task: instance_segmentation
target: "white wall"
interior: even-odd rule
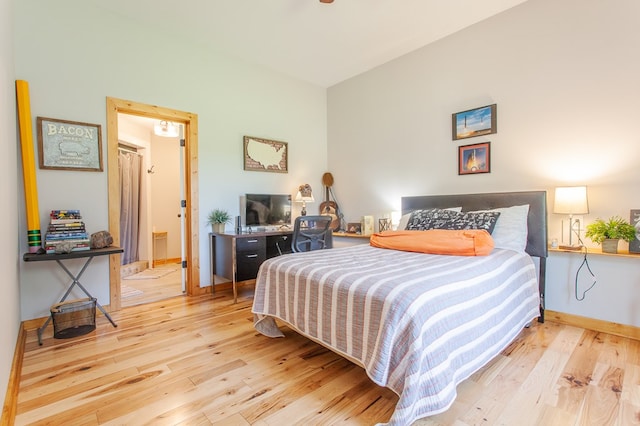
[[[334,191],[347,221],[356,221],[364,214],[380,215],[399,208],[402,195],[486,192],[520,190],[549,190],[549,238],[560,238],[560,216],[552,213],[554,186],[579,184],[588,186],[591,213],[583,218],[588,222],[616,214],[628,218],[630,209],[640,208],[640,167],[640,135],[635,126],[640,88],[640,32],[637,25],[640,3],[635,0],[602,1],[598,0],[532,0],[364,74],[334,86],[328,90],[328,150],[330,170],[335,178]],[[595,291],[578,304],[569,301],[574,263],[564,265],[558,255],[549,258],[548,282],[556,287],[547,296],[547,308],[640,326],[640,318],[629,310],[638,303],[628,301],[638,290],[638,262],[624,261],[622,267],[601,268],[599,287],[605,298],[600,300]],[[497,102],[497,134],[456,141],[451,138],[451,113]],[[491,174],[457,175],[458,146],[491,141]],[[615,261],[604,257],[596,262],[609,264]],[[616,281],[616,287],[606,286],[606,281]]]
[[[0,334],[0,401],[4,401],[10,371],[20,325],[20,301],[18,273],[18,264],[21,258],[10,253],[20,253],[19,238],[25,238],[25,244],[21,247],[26,251],[26,225],[21,228],[16,227],[18,220],[18,204],[24,205],[24,197],[19,197],[17,188],[22,186],[22,180],[17,178],[22,169],[17,166],[22,162],[19,152],[19,141],[16,130],[15,77],[14,78],[12,2],[8,0],[0,0],[0,81],[3,87],[3,95],[0,101],[0,141],[2,141],[3,153],[0,158],[0,202],[4,206],[2,225],[0,225],[0,239],[5,247],[4,255],[0,257],[0,268],[4,277],[0,281],[0,298],[3,302],[3,306],[0,310],[0,323],[2,327]]]
[[[640,259],[597,254],[587,255],[588,264],[581,267],[584,257],[581,253],[565,253],[551,252],[547,262],[547,309],[622,324],[640,326]],[[592,270],[594,277],[589,273],[588,268]],[[595,280],[596,284],[589,290]]]
[[[106,142],[105,98],[109,96],[196,113],[199,120],[199,164],[200,278],[202,286],[210,284],[208,235],[209,229],[205,225],[206,214],[213,208],[226,208],[234,216],[239,213],[239,196],[247,192],[294,193],[299,184],[305,182],[320,185],[322,173],[326,170],[326,91],[322,88],[226,57],[207,52],[194,40],[180,39],[178,25],[175,29],[142,27],[81,0],[63,0],[52,2],[21,0],[15,4],[15,56],[16,76],[30,82],[32,117],[41,116],[101,124]],[[41,219],[46,222],[47,211],[56,208],[79,208],[89,231],[104,229],[108,226],[107,173],[37,170]],[[25,265],[21,262],[22,319],[47,316],[49,307],[64,293],[68,280],[54,262],[39,262]],[[242,151],[243,134],[289,142],[289,174],[243,172]],[[95,259],[81,280],[102,303],[108,303],[108,262],[106,258]],[[20,212],[19,230],[26,230],[23,207]],[[21,243],[20,252],[26,251],[26,241]]]

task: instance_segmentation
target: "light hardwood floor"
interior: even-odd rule
[[[122,292],[121,307],[128,307],[163,300],[183,294],[181,282],[181,268],[179,263],[168,263],[166,264],[157,265],[154,269],[161,270],[169,270],[173,271],[164,276],[153,279],[121,279]],[[131,289],[138,291],[133,293]]]
[[[286,328],[284,339],[270,339],[258,334],[252,327],[251,303],[252,287],[240,288],[239,303],[234,305],[230,292],[217,292],[215,296],[182,297],[129,308],[112,314],[119,327],[113,328],[100,313],[96,332],[67,340],[53,339],[51,327],[45,332],[44,346],[38,346],[35,331],[28,331],[15,424],[214,425],[326,425],[335,424],[370,425],[388,420],[397,400],[395,393],[371,383],[363,369]],[[535,323],[486,367],[458,386],[458,399],[447,412],[417,421],[414,425],[623,425],[640,424],[640,342],[546,321],[545,325]]]

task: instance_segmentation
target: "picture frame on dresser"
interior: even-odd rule
[[[347,227],[345,233],[350,234],[361,234],[362,232],[362,226],[361,222],[352,222],[347,224]]]
[[[629,253],[640,253],[640,209],[630,209],[630,224],[636,228],[636,234],[635,239],[629,242]]]

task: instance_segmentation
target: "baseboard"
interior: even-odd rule
[[[232,291],[233,286],[231,281],[226,281],[226,282],[215,284],[214,288],[214,292],[225,291]],[[245,286],[251,285],[251,286],[255,285],[256,280],[254,279],[249,279],[251,280],[240,281],[236,283],[236,287],[239,288]],[[208,287],[204,287],[202,288],[208,289]]]
[[[545,320],[547,320],[559,323],[583,328],[628,338],[636,340],[640,340],[640,328],[633,326],[620,324],[571,314],[553,311],[549,310],[545,310]]]
[[[23,363],[27,332],[23,323],[20,328],[15,347],[13,360],[3,407],[2,414],[0,421],[0,425],[5,426],[11,426],[14,424],[17,407],[17,402],[20,384],[20,377]]]
[[[37,329],[41,327],[47,319],[49,317],[43,317],[39,318],[36,318],[22,321],[22,327],[23,329],[28,331]]]
[[[169,264],[177,264],[181,263],[181,258],[167,258],[169,259],[157,260],[152,260],[151,262],[152,268],[154,268],[158,266]]]

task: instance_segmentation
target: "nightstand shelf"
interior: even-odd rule
[[[587,250],[587,254],[610,256],[623,257],[640,258],[640,253],[631,253],[627,250],[620,250],[616,253],[608,253],[602,252],[601,248],[593,248],[589,247]],[[549,247],[548,250],[551,252],[565,253],[569,253],[584,254],[584,250],[567,250],[556,248]]]
[[[352,233],[338,232],[334,232],[331,234],[335,237],[357,238],[361,238],[370,239],[370,235],[365,235]]]

